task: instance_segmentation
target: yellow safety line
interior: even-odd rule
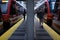
[[[49,34],[53,39],[54,40],[60,40],[60,35],[56,33],[53,29],[48,26],[47,24],[43,23],[43,26],[44,28]],[[40,19],[38,18],[37,18],[38,20]]]
[[[43,23],[43,26],[44,28],[49,34],[53,39],[54,40],[60,40],[60,35],[56,33],[53,29],[48,26],[47,24]]]
[[[8,40],[14,32],[21,24],[23,21],[23,19],[22,19],[14,25],[6,32],[0,37],[0,40]]]

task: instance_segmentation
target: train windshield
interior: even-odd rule
[[[4,2],[3,4],[2,2],[1,9],[2,13],[6,14],[8,6],[8,2]]]
[[[53,5],[51,6],[53,11],[55,4],[55,2],[50,3]]]

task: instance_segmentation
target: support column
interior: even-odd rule
[[[34,0],[27,0],[27,37],[28,39],[26,40],[34,40]]]

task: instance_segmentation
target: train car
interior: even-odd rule
[[[60,0],[56,0],[55,5],[55,11],[58,16],[58,20],[60,21]]]
[[[49,4],[48,0],[46,0],[46,2],[45,2],[45,12],[46,14],[44,19],[45,19],[45,22],[48,26],[50,26],[52,29],[55,30],[57,33],[60,34],[60,31],[59,30],[60,30],[60,1],[56,0],[56,2],[54,1],[50,3],[55,3],[55,4],[53,4],[54,5],[54,10],[52,11],[50,7],[52,7],[53,8],[53,6],[51,6],[51,4]],[[54,12],[53,12],[54,11]]]
[[[19,14],[21,13],[18,13],[17,7],[19,9],[17,5],[16,4],[16,0],[8,0],[6,1],[2,1],[1,9],[2,13],[3,25],[3,29],[6,30],[7,30],[14,24],[19,20],[23,17]]]
[[[54,7],[55,14],[56,14],[54,18],[56,20],[53,20],[53,24],[54,28],[57,32],[59,35],[60,33],[60,0],[56,0],[55,5],[55,9]]]
[[[48,0],[46,0],[45,5],[45,16],[44,14],[45,23],[47,23],[50,27],[52,25],[53,15],[51,11],[50,10],[50,5]]]

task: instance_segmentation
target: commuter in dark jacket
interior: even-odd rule
[[[43,25],[44,13],[45,12],[40,11],[38,12],[37,13],[37,17],[38,17],[40,21],[40,25],[43,26],[42,23]]]

